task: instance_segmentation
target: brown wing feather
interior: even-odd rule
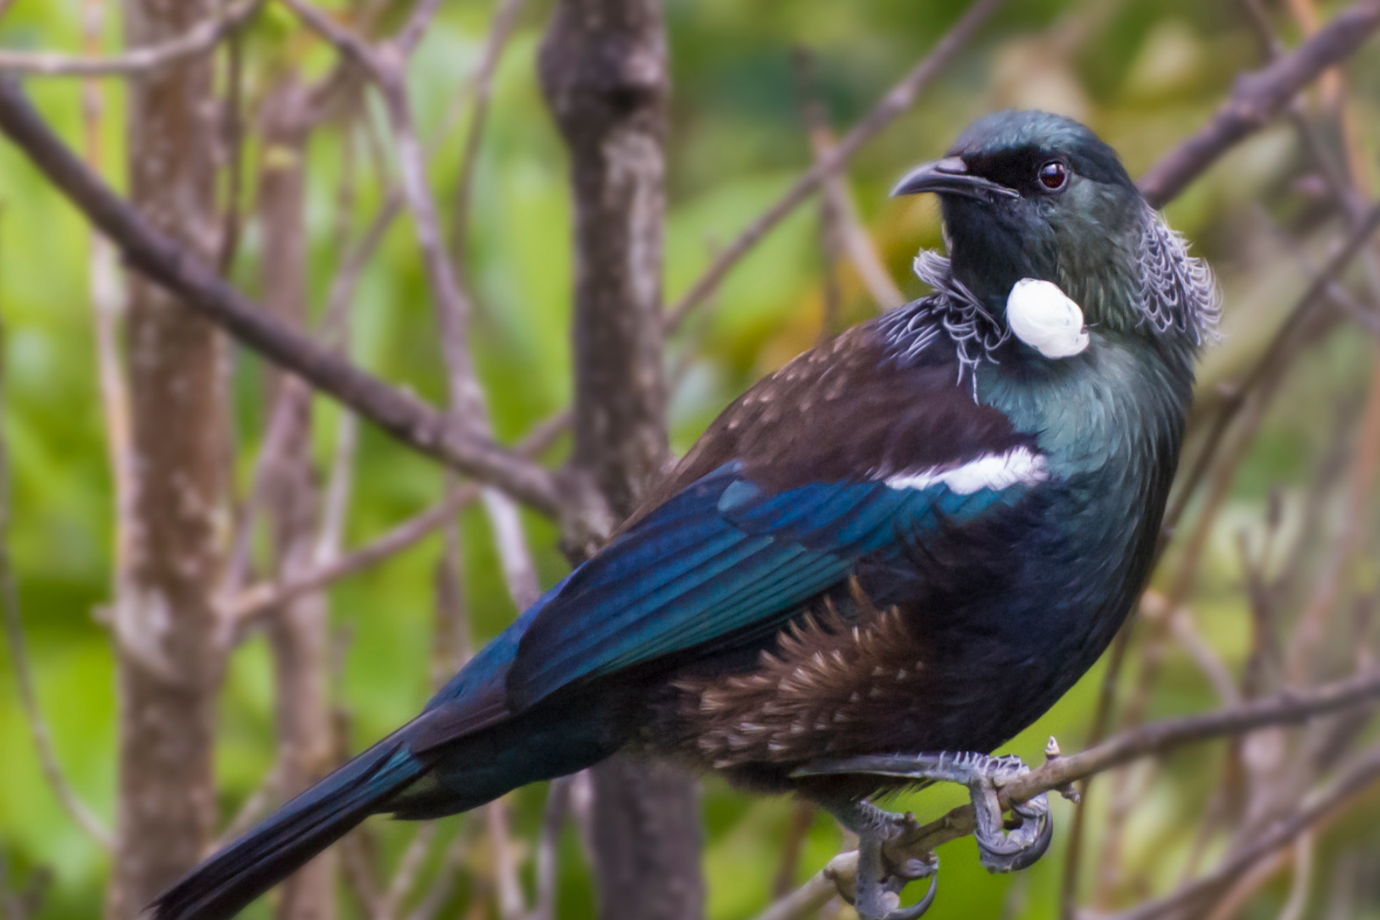
[[[1015,433],[1008,418],[998,410],[975,403],[968,388],[958,384],[957,366],[951,361],[905,367],[892,360],[874,323],[852,327],[833,339],[797,357],[737,398],[710,426],[672,472],[651,494],[624,526],[625,530],[686,486],[730,461],[743,461],[747,477],[773,491],[816,481],[839,481],[871,473],[885,475],[902,470],[960,463],[989,452],[1001,452],[1031,439]]]

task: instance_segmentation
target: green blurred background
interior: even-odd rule
[[[83,221],[14,150],[0,143],[0,309],[7,327],[5,428],[13,458],[13,546],[38,694],[72,785],[107,823],[114,817],[115,702],[110,635],[100,619],[112,587],[113,503],[96,373],[87,271],[90,235]],[[1237,4],[1196,0],[1021,0],[1006,7],[910,111],[860,152],[847,177],[863,222],[891,274],[909,297],[923,292],[908,270],[916,248],[941,246],[935,202],[886,199],[888,185],[912,163],[938,155],[971,118],[1003,106],[1046,108],[1084,119],[1120,151],[1135,176],[1203,123],[1242,70],[1259,66],[1262,53]],[[724,245],[811,163],[792,49],[809,48],[829,121],[841,134],[928,49],[966,6],[959,0],[775,0],[667,0],[673,83],[665,291],[673,302]],[[550,2],[531,2],[501,64],[477,172],[469,260],[478,309],[473,342],[500,439],[511,441],[570,402],[570,210],[564,149],[543,105],[533,61]],[[1302,289],[1337,225],[1320,202],[1293,131],[1280,122],[1234,150],[1167,209],[1170,220],[1216,268],[1227,301],[1223,340],[1206,355],[1203,391],[1238,372]],[[816,341],[824,316],[818,204],[809,203],[757,247],[671,344],[673,445],[679,452],[744,387]],[[1374,339],[1343,325],[1306,355],[1250,450],[1210,541],[1192,603],[1197,629],[1233,669],[1247,653],[1248,620],[1236,533],[1259,529],[1270,493],[1301,494],[1330,441],[1337,408],[1358,400],[1376,353]],[[340,688],[357,749],[411,716],[429,695],[433,568],[442,549],[438,537],[332,587],[332,620],[350,635]],[[0,846],[16,886],[39,869],[55,875],[40,917],[97,917],[108,859],[61,811],[43,776],[16,695],[9,647],[0,645]],[[365,273],[354,307],[353,356],[367,368],[441,402],[444,386],[431,303],[410,227],[397,221]],[[709,917],[746,918],[767,904],[794,809],[789,801],[745,798],[711,778],[703,784]],[[1143,891],[1164,891],[1181,873],[1220,751],[1209,748],[1174,758],[1134,812],[1125,843]],[[262,635],[235,654],[223,697],[217,767],[223,816],[233,815],[274,762],[271,662]],[[1070,805],[1054,802],[1061,829],[1050,857],[1018,877],[986,876],[968,839],[946,847],[937,917],[1055,917]],[[365,427],[345,544],[354,546],[435,502],[443,490],[438,467]],[[444,123],[457,89],[476,66],[492,12],[490,4],[459,0],[445,4],[409,71],[418,119],[426,132]],[[316,133],[310,146],[308,223],[313,302],[319,309],[339,259],[337,195],[346,143],[337,125]],[[513,617],[481,510],[463,515],[464,583],[477,642],[494,635]],[[335,58],[272,3],[248,31],[251,99],[284,61],[318,76]],[[82,46],[80,0],[19,0],[0,20],[0,47],[75,51]],[[1084,743],[1103,666],[1008,749],[1036,762],[1052,733],[1070,750]],[[1349,105],[1368,170],[1380,140],[1380,56],[1368,49],[1349,66]],[[265,426],[260,364],[239,354],[233,373],[241,488]],[[1152,716],[1207,710],[1218,698],[1179,647],[1168,648]],[[561,850],[559,917],[592,917],[593,894],[575,830],[568,827]],[[79,81],[30,79],[28,89],[40,109],[73,144],[81,137]],[[123,86],[105,80],[104,176],[123,186]],[[476,836],[450,916],[461,916],[474,877],[489,871],[479,823],[450,818],[444,829]],[[795,872],[803,882],[841,843],[832,821],[816,818]],[[566,571],[550,523],[526,516],[545,586]],[[443,202],[455,185],[462,130],[449,130],[437,151],[431,177]],[[840,267],[841,320],[855,323],[876,309],[851,266]],[[366,222],[382,201],[379,168],[362,165],[351,223]],[[544,789],[533,786],[513,796],[517,833],[529,841],[539,825]],[[251,223],[231,277],[252,296],[258,282],[259,238]],[[902,803],[927,817],[963,800],[962,790],[934,789]],[[337,414],[321,400],[315,437],[324,464],[330,455]],[[412,830],[375,822],[388,855],[400,851]],[[1375,855],[1376,834],[1360,822],[1341,837]],[[1094,795],[1091,852],[1097,853],[1107,797]],[[1274,916],[1287,891],[1280,884],[1249,915]],[[123,46],[113,4],[105,47]],[[248,150],[248,197],[262,150]],[[1375,588],[1374,555],[1356,578]],[[1299,37],[1286,11],[1278,14],[1287,41]]]

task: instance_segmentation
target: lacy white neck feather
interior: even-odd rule
[[[879,323],[898,361],[911,362],[942,336],[946,336],[956,350],[959,384],[970,375],[976,395],[976,368],[984,362],[997,363],[994,352],[1011,334],[1009,329],[988,311],[979,298],[953,275],[949,259],[932,250],[921,250],[914,259],[913,269],[917,277],[935,292],[884,315]],[[1220,296],[1208,263],[1190,255],[1183,237],[1171,229],[1160,214],[1146,204],[1139,249],[1140,282],[1137,305],[1144,320],[1162,334],[1174,329],[1191,334],[1196,345],[1215,336],[1221,308]]]

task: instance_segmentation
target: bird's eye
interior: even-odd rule
[[[1068,170],[1064,164],[1056,160],[1046,161],[1040,168],[1037,175],[1042,186],[1051,191],[1058,191],[1066,185],[1068,178]]]

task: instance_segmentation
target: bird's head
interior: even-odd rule
[[[942,159],[917,166],[896,184],[893,195],[933,192],[939,194],[953,274],[996,313],[1001,311],[1014,284],[1025,277],[1055,283],[1080,305],[1090,327],[1150,335],[1180,332],[1195,340],[1215,318],[1215,289],[1205,265],[1189,256],[1183,244],[1142,197],[1113,150],[1082,123],[1040,111],[1002,111],[971,124]]]

